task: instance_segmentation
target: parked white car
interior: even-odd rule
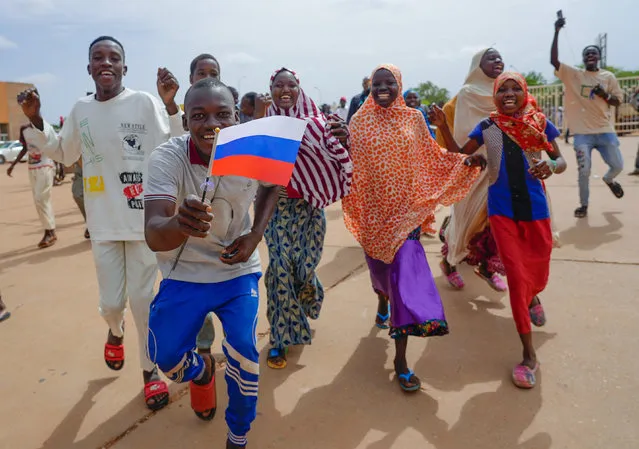
[[[14,141],[10,141],[0,144],[0,164],[3,164],[7,162],[13,162],[17,158],[18,154],[22,151],[23,147],[19,140]],[[26,153],[21,162],[25,162],[27,159]]]

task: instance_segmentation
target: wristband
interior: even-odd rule
[[[549,160],[549,166],[551,173],[553,173],[554,174],[557,168],[557,164],[555,160]]]
[[[606,96],[605,100],[608,102],[610,100],[611,96],[612,95],[608,93]]]

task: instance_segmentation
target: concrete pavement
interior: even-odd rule
[[[620,175],[627,197],[617,201],[598,178],[592,178],[590,218],[578,221],[571,215],[578,202],[573,149],[562,147],[570,166],[567,173],[550,179],[549,188],[563,246],[554,252],[550,284],[542,297],[550,322],[534,336],[542,366],[539,386],[530,392],[514,389],[508,374],[521,355],[506,296],[493,292],[464,265],[461,270],[468,284],[463,292],[450,291],[437,268],[439,240],[422,240],[442,294],[452,334],[435,339],[410,339],[409,362],[423,381],[423,391],[411,396],[401,393],[392,371],[393,344],[385,332],[373,327],[376,303],[361,250],[344,227],[340,207],[327,209],[329,228],[320,275],[328,289],[321,318],[314,324],[316,335],[312,346],[292,349],[286,371],[270,371],[264,362],[268,341],[263,288],[259,335],[262,371],[258,416],[249,438],[251,448],[296,448],[377,449],[414,447],[440,449],[471,447],[482,449],[634,448],[639,446],[637,395],[639,362],[635,354],[637,346],[639,240],[639,178]],[[0,290],[14,316],[0,324],[0,351],[2,358],[0,417],[0,449],[182,448],[224,448],[226,428],[222,413],[226,400],[222,371],[218,371],[218,416],[210,423],[201,422],[192,413],[184,386],[172,385],[172,404],[157,414],[149,413],[143,403],[132,318],[128,316],[127,362],[123,372],[110,372],[101,357],[107,329],[97,312],[97,283],[89,244],[82,237],[84,223],[71,198],[69,182],[53,190],[59,240],[56,246],[41,251],[34,248],[42,235],[30,194],[26,165],[17,166],[12,180],[0,172]],[[639,138],[621,138],[627,173],[631,169]],[[592,175],[603,176],[604,165],[596,155]],[[438,212],[439,224],[446,210]],[[218,339],[214,352],[221,353]]]

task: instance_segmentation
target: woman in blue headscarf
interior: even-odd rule
[[[419,95],[416,91],[412,90],[406,90],[403,95],[406,105],[412,108],[418,109],[422,114],[429,130],[433,138],[435,138],[435,133],[431,126],[431,125],[428,119],[427,113],[421,105],[421,103]]]

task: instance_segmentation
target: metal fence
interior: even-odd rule
[[[618,134],[624,134],[639,131],[639,77],[630,77],[626,78],[617,78],[623,93],[622,104],[615,109],[615,128]],[[553,85],[535,86],[530,87],[530,93],[536,98],[538,105],[547,117],[559,128],[565,132],[564,105],[564,84],[551,84]]]

